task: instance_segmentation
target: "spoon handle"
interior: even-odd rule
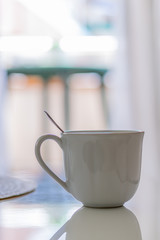
[[[52,118],[46,111],[44,111],[45,113],[54,125],[55,125],[63,134],[64,132],[59,126]]]

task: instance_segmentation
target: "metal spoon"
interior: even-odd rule
[[[65,132],[58,126],[58,125],[52,118],[46,111],[44,111],[45,113],[54,125],[63,133]]]

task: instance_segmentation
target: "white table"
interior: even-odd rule
[[[150,181],[150,186],[146,180],[144,182],[142,179],[139,189],[133,198],[121,208],[105,209],[100,209],[84,208],[79,202],[74,200],[71,196],[65,194],[60,186],[56,186],[52,179],[50,185],[47,190],[48,195],[44,194],[40,189],[41,196],[37,195],[41,201],[36,201],[34,198],[36,191],[26,196],[10,200],[0,202],[0,240],[51,240],[78,240],[82,239],[93,240],[103,240],[107,239],[112,240],[160,240],[160,210],[158,198],[159,188],[156,184]],[[52,187],[55,188],[55,192],[50,192]],[[58,199],[56,198],[56,194],[58,194]],[[144,186],[147,186],[146,190]]]

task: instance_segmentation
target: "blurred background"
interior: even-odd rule
[[[131,128],[130,115],[130,99],[128,85],[128,80],[124,76],[124,69],[126,60],[123,55],[123,61],[118,60],[120,50],[124,56],[126,49],[126,40],[124,34],[125,27],[122,23],[124,22],[123,5],[115,1],[53,1],[47,0],[40,3],[36,1],[14,0],[1,1],[0,10],[0,39],[1,93],[1,118],[2,144],[1,164],[3,165],[2,174],[6,171],[19,172],[27,171],[31,173],[37,174],[41,171],[35,159],[34,152],[34,147],[36,140],[41,134],[50,133],[60,134],[58,129],[45,117],[44,110],[46,110],[64,130],[94,129]],[[61,172],[62,164],[59,159],[61,157],[61,153],[53,143],[47,143],[44,147],[44,153],[49,162],[52,157],[52,163],[57,170]],[[117,112],[119,99],[122,105],[121,114],[126,116],[125,120],[120,119]],[[56,152],[55,159],[53,159],[52,152]],[[120,62],[122,66],[118,70]],[[117,74],[119,75],[116,81]]]
[[[160,5],[159,0],[71,0],[44,0],[0,0],[0,139],[0,174],[29,174],[38,178],[43,175],[43,171],[36,161],[34,153],[34,145],[39,136],[46,133],[59,134],[59,132],[46,117],[43,111],[47,111],[64,130],[94,129],[140,129],[145,131],[141,183],[136,197],[145,198],[143,211],[148,207],[157,203],[160,195],[158,187],[159,183],[160,155],[160,74],[159,66],[160,50],[159,41]],[[61,152],[54,143],[47,143],[44,147],[44,154],[46,159],[52,166],[58,174],[63,175],[63,165],[61,157]],[[156,210],[153,214],[155,222],[159,216]],[[135,197],[133,204],[138,207]]]

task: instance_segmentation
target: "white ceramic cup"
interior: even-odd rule
[[[143,131],[120,131],[114,130],[112,131],[67,131],[61,134],[61,139],[57,136],[48,134],[40,137],[36,142],[35,151],[36,157],[42,168],[62,186],[78,200],[82,202],[84,206],[95,207],[113,207],[122,206],[127,201],[132,198],[138,186],[140,178],[142,151],[142,145],[144,133]],[[43,142],[48,139],[51,139],[57,142],[62,149],[64,154],[64,162],[66,181],[62,181],[55,173],[50,170],[42,158],[40,150]]]

